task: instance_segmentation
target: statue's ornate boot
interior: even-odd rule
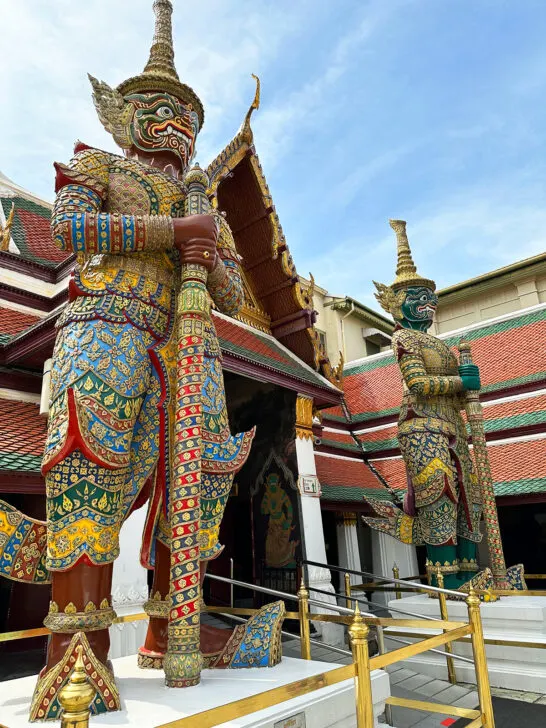
[[[58,701],[58,693],[68,681],[75,665],[78,648],[82,646],[82,656],[86,673],[96,692],[91,708],[92,715],[120,709],[121,705],[111,665],[108,660],[110,641],[108,629],[115,617],[110,598],[112,565],[98,567],[82,564],[67,571],[52,573],[52,599],[49,612],[43,624],[52,631],[48,647],[47,663],[39,675],[31,705],[30,721],[58,720],[62,709]]]
[[[204,668],[239,668],[272,667],[280,663],[282,656],[281,640],[282,636],[282,628],[285,612],[285,607],[282,600],[265,606],[245,624],[236,627],[231,634],[224,647],[219,651],[212,653],[203,652]],[[217,630],[224,632],[229,630]]]
[[[156,540],[154,577],[151,596],[144,606],[144,610],[149,617],[149,623],[144,645],[138,650],[138,666],[143,669],[162,669],[164,656],[167,650],[168,642],[168,599],[170,572],[170,550],[160,542]]]

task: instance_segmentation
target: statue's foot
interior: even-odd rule
[[[265,606],[244,625],[237,626],[222,649],[213,653],[203,652],[204,668],[234,668],[271,667],[277,665],[282,659],[281,633],[285,612],[285,607],[282,600]]]
[[[521,591],[527,590],[527,587],[525,579],[524,568],[523,564],[517,564],[507,569],[507,579],[509,583],[511,589]]]
[[[140,669],[154,669],[159,670],[163,668],[164,652],[159,652],[147,649],[147,647],[141,646],[138,651],[137,664]]]
[[[32,700],[29,719],[33,721],[59,720],[62,711],[58,698],[59,692],[69,680],[73,671],[77,656],[77,647],[82,646],[82,657],[87,677],[96,694],[90,708],[93,715],[121,709],[119,694],[115,682],[112,668],[110,663],[105,664],[96,657],[84,632],[74,634],[62,658],[52,667],[45,666],[39,676]]]
[[[481,594],[480,597],[483,601],[493,601],[497,598],[494,596],[492,591],[495,585],[493,575],[489,567],[487,567],[482,571],[481,571],[468,581],[461,586],[456,590],[463,593],[460,599],[465,599],[471,589],[480,592],[490,592],[489,599],[487,594]],[[456,597],[450,597],[448,598],[456,600]]]

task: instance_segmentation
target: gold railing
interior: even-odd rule
[[[213,579],[298,602],[298,612],[287,612],[286,619],[299,620],[300,628],[301,658],[311,660],[310,621],[329,622],[348,625],[353,662],[349,665],[337,668],[184,718],[160,725],[156,728],[210,728],[350,679],[355,681],[355,703],[358,728],[373,728],[374,723],[371,681],[371,671],[384,668],[430,650],[448,646],[458,640],[470,641],[472,645],[480,705],[479,711],[428,702],[393,698],[387,700],[387,707],[395,706],[470,719],[469,728],[494,728],[494,723],[480,610],[480,598],[472,591],[466,600],[468,612],[468,623],[447,620],[407,619],[377,617],[361,613],[356,599],[354,608],[339,606],[312,598],[303,582],[297,596],[221,577],[210,575]],[[89,683],[81,677],[85,674],[80,665],[59,697],[65,711],[62,718],[62,728],[88,728],[89,724]],[[414,638],[424,637],[420,641],[370,658],[368,648],[368,640],[370,624],[380,628],[404,628],[416,630],[433,627],[443,632],[431,636],[412,632]],[[256,614],[258,610],[229,607],[206,607],[206,612],[230,615],[235,619]],[[0,634],[0,642],[34,637],[50,633],[45,628]],[[147,618],[144,613],[116,619],[118,624]],[[340,613],[310,613],[310,606],[325,608]],[[426,587],[444,598],[453,593],[440,588]]]

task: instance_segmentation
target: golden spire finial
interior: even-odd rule
[[[178,80],[180,80],[174,64],[174,47],[173,42],[172,19],[173,7],[170,0],[155,0],[153,6],[155,17],[155,30],[149,59],[143,73],[158,73],[171,76]]]
[[[89,718],[89,708],[95,696],[96,692],[94,688],[88,680],[83,660],[83,645],[77,646],[77,657],[72,674],[68,682],[59,693],[59,701],[64,710],[62,718],[62,728],[72,728],[77,725],[84,725],[84,720]]]
[[[396,290],[403,288],[411,286],[424,286],[435,289],[435,284],[432,280],[426,279],[419,275],[412,257],[409,241],[406,232],[406,222],[402,220],[394,220],[390,219],[389,224],[396,234],[397,240],[397,260],[396,277],[391,289]]]
[[[254,111],[259,109],[260,104],[261,84],[259,77],[255,74],[251,74],[256,82],[256,88],[254,100],[249,108],[244,120],[241,130],[246,140],[251,145],[253,141],[253,133],[250,124],[251,118]]]
[[[15,207],[15,203],[12,203],[12,207],[10,212],[6,220],[5,226],[0,225],[0,251],[4,252],[9,250],[9,246],[11,237],[11,230],[13,222],[14,216]]]

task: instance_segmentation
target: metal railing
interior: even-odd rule
[[[286,612],[286,619],[298,619],[300,627],[301,658],[310,660],[313,641],[310,637],[310,621],[329,622],[348,626],[353,662],[313,676],[162,725],[156,728],[210,728],[347,680],[355,679],[355,703],[358,728],[373,728],[374,723],[371,681],[371,672],[460,640],[469,640],[472,645],[480,705],[479,711],[435,703],[390,697],[386,706],[397,706],[466,718],[472,721],[467,728],[495,728],[480,611],[480,598],[472,591],[467,598],[468,622],[432,619],[434,628],[442,631],[438,634],[426,635],[419,641],[388,652],[380,649],[380,654],[370,658],[368,647],[370,625],[382,628],[426,629],[432,627],[430,619],[407,619],[380,617],[361,613],[356,599],[354,608],[330,603],[311,596],[303,582],[296,595],[210,574],[206,574],[209,578],[298,603],[298,612]],[[67,686],[60,692],[59,699],[64,708],[62,728],[87,728],[89,724],[89,711],[94,695],[89,698],[85,709],[85,700],[74,700],[74,694],[90,694],[82,664],[73,673]],[[258,610],[229,607],[206,607],[204,611],[230,616],[238,621],[243,617],[255,615]],[[23,631],[0,636],[0,642],[47,634],[47,629]],[[424,587],[425,590],[446,597],[455,593],[439,587]],[[143,614],[116,619],[117,624],[147,617]],[[326,609],[330,613],[310,613],[310,605]],[[422,636],[412,631],[411,636],[418,639]],[[410,582],[398,579],[402,587]],[[453,655],[453,659],[469,660]],[[70,711],[77,703],[78,711]]]

